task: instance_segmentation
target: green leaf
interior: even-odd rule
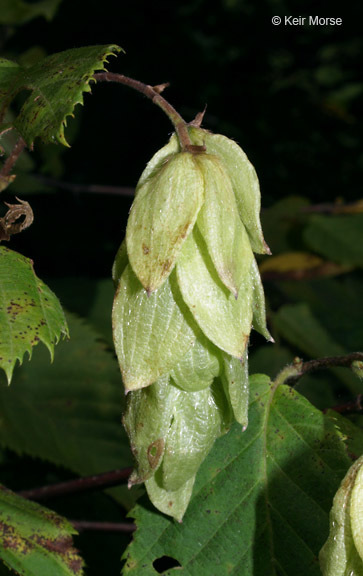
[[[229,176],[217,156],[203,154],[195,158],[203,174],[205,191],[205,200],[198,216],[197,225],[207,245],[209,254],[220,278],[223,283],[236,297],[246,275],[250,274],[250,268],[253,256],[248,235],[239,217],[237,206]]]
[[[312,312],[309,306],[303,303],[282,306],[274,316],[274,329],[287,341],[303,352],[313,357],[332,356],[344,355],[346,352],[345,348],[335,341],[327,329],[323,326]],[[361,385],[358,378],[349,371],[345,369],[334,368],[330,370],[339,377],[345,384],[349,388],[352,393],[357,394],[361,392]]]
[[[193,228],[199,211],[204,199],[203,177],[191,153],[184,152],[172,157],[151,177],[138,189],[137,195],[132,206],[127,224],[126,237],[128,257],[133,270],[147,292],[152,292],[159,288],[170,274],[184,242]]]
[[[148,387],[130,392],[127,397],[127,404],[123,422],[129,437],[132,450],[135,456],[137,466],[128,483],[133,484],[143,482],[153,475],[159,466],[165,451],[165,443],[173,415],[174,408],[181,392],[174,386],[169,383],[169,376],[164,376]]]
[[[125,563],[123,575],[155,576],[157,572],[153,565],[156,559],[166,556],[176,559],[184,572],[191,576],[201,576],[238,574],[238,576],[321,576],[317,556],[328,530],[331,502],[341,480],[350,464],[339,433],[332,422],[293,390],[285,386],[273,387],[267,377],[260,375],[250,378],[251,400],[248,429],[243,433],[239,425],[234,425],[229,434],[219,439],[198,472],[192,498],[181,525],[138,503],[131,515],[136,519],[137,529],[132,542],[124,554]]]
[[[241,220],[246,228],[248,233],[253,251],[259,253],[269,253],[269,249],[264,240],[260,220],[260,191],[258,179],[254,168],[241,148],[232,140],[220,134],[214,134],[207,131],[195,128],[189,128],[194,142],[196,138],[196,144],[205,144],[208,154],[215,154],[223,163],[233,188]]]
[[[9,25],[20,25],[40,16],[45,17],[48,21],[52,20],[62,0],[41,0],[37,2],[26,2],[23,0],[1,0],[0,24]]]
[[[330,515],[330,531],[329,536],[320,553],[319,558],[323,576],[363,576],[363,547],[362,543],[363,493],[363,456],[351,466],[341,484],[334,498],[333,505]]]
[[[247,344],[251,328],[252,318],[252,288],[249,276],[245,278],[245,283],[240,286],[238,298],[236,299],[220,280],[209,256],[205,245],[198,231],[194,230],[185,243],[177,264],[177,274],[178,282],[183,298],[197,322],[206,336],[217,346],[231,355],[242,358]]]
[[[15,374],[12,387],[0,386],[1,425],[0,444],[19,453],[41,458],[71,470],[76,474],[89,475],[131,465],[132,461],[127,438],[120,421],[124,394],[122,388],[118,366],[112,355],[99,340],[99,335],[82,321],[68,314],[68,319],[72,336],[71,340],[59,344],[53,365],[49,364],[45,350],[39,350],[30,363],[19,368]],[[126,504],[134,498],[123,488],[118,497]]]
[[[348,215],[331,216],[317,215],[312,216],[307,227],[304,229],[304,239],[310,248],[329,259],[342,264],[363,267],[363,214],[352,214]]]
[[[62,309],[58,300],[53,293],[34,273],[32,261],[25,257],[4,247],[0,247],[0,323],[1,327],[0,344],[0,366],[5,372],[10,384],[17,359],[21,363],[26,352],[31,356],[33,347],[41,341],[46,345],[53,360],[54,346],[61,337],[68,335],[68,329]]]
[[[148,296],[133,272],[129,264],[122,274],[115,297],[113,311],[113,330],[115,346],[122,373],[124,385],[127,390],[133,390],[150,385],[163,375],[169,373],[187,352],[194,342],[197,335],[192,320],[175,284],[175,279],[173,273],[157,291]]]
[[[218,376],[220,372],[220,368],[217,351],[210,341],[202,334],[200,334],[193,345],[187,353],[170,373],[174,383],[183,390],[189,392],[195,392],[211,385],[214,378]]]
[[[121,50],[117,45],[93,46],[72,49],[49,56],[32,66],[27,68],[5,59],[0,59],[0,116],[3,120],[5,111],[17,94],[25,90],[31,91],[14,122],[0,126],[0,131],[14,126],[30,148],[35,138],[40,137],[45,142],[59,142],[67,146],[64,131],[68,116],[72,116],[76,104],[83,104],[83,92],[91,92],[90,82],[95,71],[104,69],[104,65],[108,56],[116,53]]]
[[[0,557],[6,565],[17,573],[26,576],[35,576],[48,574],[54,576],[74,576],[83,574],[83,562],[73,545],[71,535],[77,533],[67,521],[57,514],[33,502],[28,501],[0,486]]]

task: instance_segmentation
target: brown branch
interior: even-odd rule
[[[74,193],[79,193],[100,194],[122,196],[130,197],[134,196],[134,188],[130,187],[117,186],[99,185],[95,184],[89,185],[77,184],[69,182],[63,182],[59,180],[39,175],[34,175],[34,178],[45,185],[73,192]]]
[[[136,525],[132,523],[100,522],[94,521],[72,520],[68,520],[74,527],[78,532],[86,531],[96,531],[119,532],[132,532],[136,530]]]
[[[354,400],[338,405],[332,407],[331,410],[333,410],[341,414],[362,413],[363,411],[363,394],[359,394]]]
[[[163,85],[159,85],[154,87],[145,84],[139,81],[125,76],[121,74],[107,72],[95,73],[93,78],[97,81],[117,82],[132,88],[141,93],[162,109],[173,124],[177,133],[183,151],[196,152],[195,147],[192,143],[189,136],[186,122],[170,103],[160,94],[160,86],[166,87]],[[198,152],[204,150],[204,146],[200,146]]]
[[[14,147],[11,153],[4,163],[4,164],[0,172],[0,179],[5,181],[9,179],[10,174],[16,162],[26,146],[26,143],[24,139],[20,137]]]
[[[282,370],[275,380],[276,385],[285,384],[294,385],[301,377],[310,372],[322,369],[326,369],[334,367],[345,367],[352,368],[352,363],[359,361],[363,361],[363,352],[356,352],[344,356],[328,357],[316,359],[304,362],[299,358],[295,359],[293,363]]]
[[[97,489],[99,488],[103,489],[118,485],[126,482],[133,469],[131,468],[124,468],[96,475],[84,477],[64,482],[32,489],[17,492],[17,494],[25,498],[38,501],[74,493]]]

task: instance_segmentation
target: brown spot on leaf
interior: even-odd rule
[[[164,447],[164,439],[160,438],[151,443],[148,447],[147,452],[147,456],[151,469],[155,469],[159,463],[161,457],[163,453]]]
[[[145,255],[149,254],[150,250],[150,249],[144,242],[142,245],[143,254]]]

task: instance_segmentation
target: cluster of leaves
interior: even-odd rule
[[[358,349],[362,340],[362,315],[359,296],[362,290],[362,205],[329,205],[321,215],[302,198],[287,198],[263,213],[265,236],[275,256],[261,262],[260,269],[265,279],[271,331],[277,343],[273,348],[253,339],[250,350],[251,379],[249,425],[245,433],[237,424],[215,446],[199,471],[189,509],[181,525],[159,514],[141,497],[130,513],[138,527],[130,546],[125,540],[115,543],[116,557],[123,550],[124,574],[155,574],[177,565],[197,576],[213,574],[321,574],[317,556],[329,533],[329,514],[335,494],[353,459],[363,452],[362,416],[348,418],[320,411],[360,392],[360,381],[351,371],[334,369],[318,377],[306,376],[298,392],[272,378],[299,353],[306,358],[341,354]],[[29,466],[26,456],[47,462],[46,473],[32,480],[64,478],[70,473],[86,475],[131,465],[131,458],[121,424],[122,392],[117,362],[112,352],[110,322],[113,293],[111,281],[65,279],[50,283],[66,307],[71,340],[59,343],[52,366],[45,350],[37,348],[31,361],[16,368],[10,389],[2,376],[0,392],[0,444],[1,480],[15,490],[25,488],[23,474],[15,475],[14,466]],[[41,339],[53,353],[54,343],[67,333],[66,321],[55,295],[34,274],[31,261],[13,251],[1,247],[0,276],[1,365],[10,380],[16,363]],[[0,559],[19,574],[81,574],[82,562],[69,540],[73,530],[63,518],[2,489],[0,501]],[[102,69],[105,56],[116,49],[109,46],[72,52],[48,59],[27,74],[32,78],[31,93],[19,114],[3,128],[14,127],[29,144],[38,136],[63,140],[63,123],[88,86],[95,69]],[[134,505],[138,493],[119,488],[110,491],[111,506],[92,498],[92,511],[118,519]],[[24,84],[24,70],[3,63],[2,91],[4,107]],[[41,96],[49,78],[50,94],[59,95],[48,111]],[[48,112],[60,103],[66,105],[53,125]],[[77,78],[83,80],[67,99],[59,96]],[[64,82],[54,90],[54,81],[59,82],[60,60]],[[93,291],[89,307],[84,304],[85,293]],[[59,504],[62,514],[68,516],[67,504]],[[39,106],[44,114],[42,123],[37,124]],[[1,566],[0,574],[8,574],[8,568]]]

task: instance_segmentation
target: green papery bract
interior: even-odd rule
[[[363,525],[363,455],[349,469],[336,494],[333,501],[333,506],[330,513],[330,531],[329,536],[319,554],[319,561],[323,576],[363,576],[363,547],[362,543]]]
[[[220,366],[215,347],[201,333],[195,343],[171,372],[170,375],[177,386],[187,392],[193,392],[201,390],[211,385],[215,377],[219,375],[220,370]]]
[[[228,353],[242,359],[249,337],[252,321],[252,283],[249,275],[246,276],[238,291],[238,298],[236,299],[220,280],[209,255],[205,244],[196,227],[185,243],[178,260],[177,267],[177,279],[183,298],[203,332],[216,346]]]
[[[141,175],[136,187],[135,196],[137,195],[139,190],[148,179],[152,178],[169,159],[180,151],[180,147],[177,136],[173,133],[168,143],[154,154],[150,161],[147,164]]]
[[[215,439],[221,434],[221,425],[222,419],[220,410],[215,401],[212,389],[208,388],[197,392],[185,392],[181,391],[177,402],[174,407],[172,422],[166,440],[164,456],[157,477],[159,485],[167,491],[179,490],[190,478],[194,477],[200,465],[206,457],[214,443]]]
[[[134,390],[150,385],[163,375],[170,372],[188,351],[195,341],[198,329],[193,327],[193,321],[189,312],[183,301],[176,285],[174,272],[167,280],[159,290],[148,296],[128,263],[122,274],[114,300],[112,319],[113,323],[113,336],[116,350],[126,390]]]
[[[158,470],[156,474],[146,481],[145,485],[149,498],[156,508],[162,512],[173,517],[180,522],[181,522],[190,500],[195,480],[195,476],[189,479],[179,490],[173,491],[168,491],[161,487],[158,480]]]
[[[253,258],[250,271],[253,288],[253,328],[268,340],[273,342],[273,340],[267,328],[266,319],[266,312],[265,299],[263,287],[260,274],[256,260]]]
[[[129,480],[129,485],[143,482],[154,474],[161,462],[165,448],[166,437],[169,430],[174,410],[180,391],[176,387],[169,384],[169,376],[164,376],[152,385],[146,388],[130,392],[127,397],[127,404],[125,414],[123,418],[123,423],[130,439],[131,447],[136,460],[136,467]]]
[[[124,239],[120,246],[118,250],[113,264],[112,271],[112,278],[114,285],[115,290],[116,290],[122,274],[128,263],[127,249],[126,244],[126,240]]]
[[[249,383],[248,370],[248,359],[247,346],[242,360],[240,360],[221,351],[221,353],[223,360],[223,365],[222,380],[233,411],[234,419],[246,429],[248,422]]]
[[[135,273],[147,292],[152,292],[159,288],[170,274],[184,242],[193,228],[204,199],[204,187],[202,174],[192,154],[188,152],[182,152],[173,156],[168,160],[151,176],[140,186],[130,212],[126,232],[127,251],[130,263]]]
[[[254,168],[243,151],[236,142],[220,134],[214,134],[200,128],[190,127],[189,132],[193,142],[198,145],[204,144],[206,148],[207,154],[215,154],[223,163],[233,188],[241,220],[246,228],[250,238],[251,246],[254,252],[260,253],[269,254],[270,250],[264,240],[260,220],[260,193],[259,182]]]
[[[240,219],[236,202],[229,176],[217,156],[202,154],[195,158],[203,174],[205,191],[205,200],[198,216],[197,225],[207,245],[209,254],[220,278],[224,285],[237,297],[239,288],[244,278],[248,274],[253,256],[248,235]]]
[[[361,569],[363,574],[363,457],[359,458],[360,465],[355,480],[351,495],[350,509],[351,529],[356,550],[361,560]]]

